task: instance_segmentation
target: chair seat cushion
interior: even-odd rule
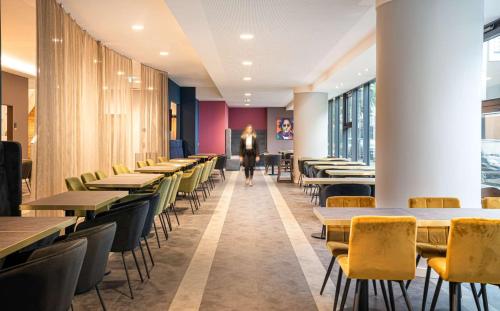
[[[447,247],[446,245],[433,244],[427,243],[417,243],[416,247],[417,249],[417,253],[423,257],[425,258],[442,257],[446,257]]]
[[[330,251],[331,252],[333,257],[336,257],[340,255],[346,255],[348,252],[348,245],[347,243],[331,241],[329,242],[327,242],[327,247]]]
[[[428,260],[428,264],[443,280],[447,281],[446,266],[446,257],[433,257],[435,258],[431,258]]]

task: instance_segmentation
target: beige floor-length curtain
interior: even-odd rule
[[[94,142],[98,125],[97,113],[99,94],[99,85],[98,81],[99,65],[97,61],[99,52],[97,42],[81,29],[63,10],[55,1],[37,0],[37,52],[38,62],[37,97],[38,109],[37,114],[36,173],[36,197],[41,197],[66,190],[64,180],[68,176],[76,176],[85,171],[95,169],[99,163],[98,156],[98,146]]]
[[[168,81],[167,74],[163,72],[141,64],[141,97],[139,113],[140,113],[140,153],[151,153],[161,156],[167,155],[168,134],[168,102],[166,89]]]

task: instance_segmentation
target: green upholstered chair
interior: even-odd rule
[[[148,166],[148,164],[144,161],[137,161],[136,164],[138,168],[142,168]]]
[[[97,170],[95,173],[96,178],[99,180],[101,180],[107,178],[108,176],[105,172],[101,170]]]
[[[156,164],[154,160],[152,159],[147,159],[146,162],[148,166],[154,166]]]
[[[81,174],[81,179],[83,182],[85,184],[89,182],[95,181],[97,180],[94,174],[90,172],[86,172],[86,173]]]
[[[155,211],[155,216],[158,216],[166,239],[168,239],[168,235],[167,226],[163,217],[163,210],[168,198],[168,194],[170,190],[172,183],[172,177],[166,177],[161,181],[159,186],[156,191],[160,196],[157,208]],[[157,239],[158,244],[159,248],[160,246],[159,236],[157,230],[155,222],[154,227]]]
[[[115,175],[130,173],[129,169],[124,165],[122,164],[116,164],[112,166],[113,171]]]
[[[176,176],[175,181],[173,184],[172,189],[172,193],[169,200],[168,204],[168,208],[169,208],[173,211],[177,221],[178,225],[180,225],[176,210],[175,209],[175,204],[180,183],[183,176],[183,172],[177,172],[172,176]]]
[[[119,164],[121,172],[124,174],[128,174],[131,173],[131,172],[128,167],[122,164]]]
[[[168,162],[168,158],[166,157],[160,157],[162,156],[158,157],[158,162],[162,163],[163,162]]]
[[[180,182],[178,192],[185,193],[189,201],[192,212],[194,215],[194,211],[193,204],[197,210],[199,202],[195,196],[196,188],[198,187],[204,165],[205,164],[200,164],[195,167],[192,171],[188,173],[184,173]]]
[[[88,189],[78,177],[70,177],[65,179],[66,186],[68,191],[88,191]],[[84,211],[75,211],[75,216],[80,217],[84,217],[86,216],[86,212]]]

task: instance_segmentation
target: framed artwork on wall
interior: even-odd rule
[[[276,123],[276,140],[293,140],[294,131],[293,124],[293,118],[289,117],[283,117],[281,118],[277,118]]]

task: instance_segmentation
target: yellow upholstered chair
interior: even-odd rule
[[[352,218],[349,242],[349,255],[338,255],[337,260],[341,268],[339,275],[339,281],[344,273],[347,277],[341,304],[341,310],[343,310],[351,279],[359,280],[357,286],[365,288],[363,292],[368,293],[368,280],[379,280],[384,294],[384,299],[388,307],[385,291],[384,281],[389,281],[389,293],[391,305],[394,305],[394,298],[392,294],[392,281],[397,282],[401,289],[409,311],[411,307],[403,281],[415,278],[416,235],[417,231],[415,217],[409,217],[360,216]],[[361,299],[360,295],[355,295]]]
[[[427,259],[435,257],[439,257],[446,256],[447,243],[448,239],[449,229],[448,227],[419,227],[417,234],[417,253],[416,266],[422,257]],[[448,197],[414,197],[409,199],[408,204],[410,208],[460,208],[460,201],[458,198]],[[431,269],[428,265],[427,269],[424,288],[422,304],[422,311],[425,311]],[[411,284],[409,280],[406,285],[406,289]]]
[[[138,168],[142,168],[148,166],[147,162],[143,161],[137,161],[136,164]]]
[[[470,283],[473,294],[475,299],[476,307],[480,309],[479,303],[474,285],[474,283],[480,283],[483,297],[483,304],[487,301],[485,284],[500,284],[500,240],[500,220],[494,219],[462,218],[458,218],[451,221],[450,232],[447,254],[443,257],[435,257],[428,260],[429,265],[439,276],[431,306],[432,311],[435,307],[443,280],[450,282],[450,309],[455,310],[460,309],[460,289],[461,283]],[[488,310],[485,304],[485,310]]]
[[[147,159],[146,162],[148,166],[154,166],[156,164],[154,160],[152,159]]]
[[[332,257],[326,273],[320,293],[322,294],[329,278],[337,256],[348,253],[348,246],[350,226],[327,226],[326,231],[326,235],[327,247],[331,253]],[[360,196],[332,196],[327,198],[326,203],[326,208],[350,208],[354,207],[363,208],[376,208],[376,202],[374,197]],[[337,287],[336,295],[338,295],[340,286]]]
[[[167,157],[163,157],[159,156],[158,158],[158,162],[162,163],[163,162],[168,162],[168,158]]]
[[[83,182],[85,184],[89,182],[96,181],[97,179],[94,174],[90,172],[86,172],[86,173],[81,174],[81,179]]]
[[[65,183],[68,191],[87,191],[88,189],[80,179],[81,178],[75,177],[70,177],[65,179]],[[75,216],[80,217],[85,217],[86,215],[86,211],[75,211]]]
[[[131,172],[130,171],[125,165],[121,164],[116,164],[112,166],[113,171],[115,175],[123,174],[127,174]]]
[[[482,199],[482,207],[485,209],[500,209],[500,197],[486,197]]]
[[[98,180],[101,180],[107,178],[108,176],[104,171],[100,170],[99,170],[95,172],[95,175]]]
[[[128,167],[122,164],[120,164],[120,169],[123,174],[127,174],[131,173],[131,172]]]

